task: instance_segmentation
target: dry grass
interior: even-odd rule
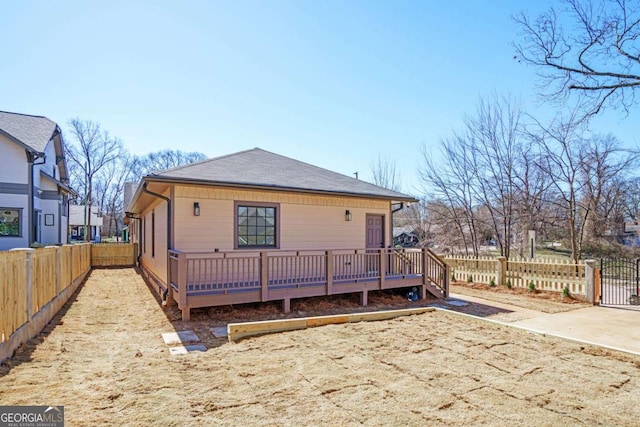
[[[208,352],[171,357],[159,334],[187,326],[171,320],[174,310],[162,311],[146,286],[133,270],[95,270],[67,311],[40,337],[21,349],[0,371],[0,403],[5,404],[64,404],[68,425],[318,425],[636,425],[640,415],[637,392],[640,388],[640,358],[527,333],[519,330],[440,311],[388,321],[330,326],[252,338],[233,344],[207,337],[205,326],[220,323],[205,311],[198,312],[197,334],[206,341]]]

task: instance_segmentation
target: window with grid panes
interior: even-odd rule
[[[277,235],[276,206],[261,206],[237,205],[237,245],[239,248],[256,247],[277,247]]]

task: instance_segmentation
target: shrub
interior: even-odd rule
[[[565,286],[563,289],[562,293],[563,297],[570,298],[571,296],[570,290],[569,290],[568,286]]]
[[[451,277],[451,281],[454,282],[456,281],[455,273],[452,270]]]
[[[472,283],[473,282],[473,278],[472,275],[468,275],[467,281],[468,283]]]
[[[535,292],[536,288],[535,283],[532,281],[531,281],[528,286],[529,292]]]
[[[491,278],[489,285],[491,288],[492,286],[492,288],[496,286],[494,278]]]
[[[506,287],[509,289],[512,289],[512,285],[510,279],[507,279],[506,283]]]

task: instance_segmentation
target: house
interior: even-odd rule
[[[0,112],[0,193],[0,250],[37,245],[63,244],[67,242],[68,212],[69,196],[75,194],[69,186],[68,173],[64,153],[64,144],[61,131],[57,124],[45,117],[6,112]]]
[[[405,247],[415,247],[419,246],[420,240],[418,234],[415,230],[415,227],[409,226],[405,226],[401,227],[393,227],[393,240],[394,246]]]
[[[103,223],[103,219],[100,213],[98,206],[91,206],[91,216],[89,217],[88,205],[70,205],[69,234],[69,241],[85,241],[85,231],[89,223],[90,225],[90,240],[95,241],[100,239],[101,232]]]
[[[392,207],[415,201],[413,197],[257,148],[148,175],[141,180],[127,210],[131,240],[139,245],[139,262],[143,272],[165,298],[176,301],[186,320],[191,308],[281,299],[287,312],[291,298],[354,292],[361,292],[364,305],[369,290],[420,285],[424,296],[428,291],[445,296],[448,275],[436,270],[447,266],[435,259],[427,265],[426,259],[434,255],[425,250],[401,253],[392,249]]]

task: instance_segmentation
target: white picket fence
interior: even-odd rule
[[[535,289],[547,291],[562,292],[565,287],[574,295],[587,296],[587,288],[586,263],[577,264],[570,260],[564,260],[537,258],[533,260],[515,259],[484,257],[477,258],[462,256],[446,256],[445,260],[452,270],[452,279],[459,281],[471,281],[475,283],[489,284],[493,280],[496,285],[506,285],[510,283],[512,287],[521,288],[528,288],[531,282],[535,285]]]

